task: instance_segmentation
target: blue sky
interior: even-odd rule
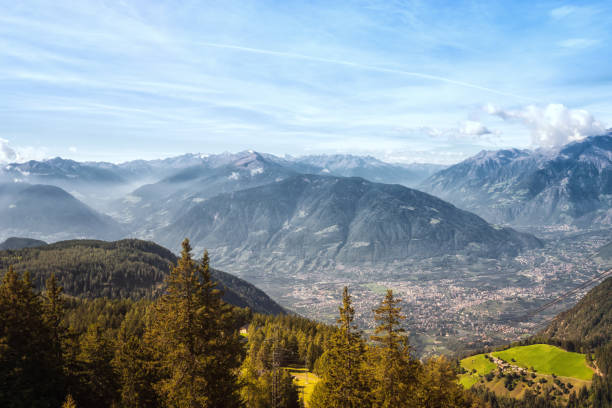
[[[429,1],[151,1],[29,1],[4,1],[0,11],[0,161],[58,156],[84,160],[120,161],[137,158],[156,158],[188,152],[216,152],[252,149],[277,154],[345,153],[370,154],[388,161],[453,163],[481,150],[508,147],[550,147],[603,131],[612,125],[612,68],[611,47],[612,7],[609,1],[585,3],[522,1],[443,2]]]

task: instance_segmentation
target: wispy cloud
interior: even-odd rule
[[[437,81],[459,86],[483,91],[513,98],[525,100],[534,100],[533,98],[522,96],[483,86],[476,84],[424,73],[395,69],[349,61],[323,58],[293,53],[282,52],[264,49],[246,47],[234,45],[210,43],[203,42],[199,44],[208,47],[227,49],[270,56],[303,60],[328,64],[339,65],[358,69],[398,75],[404,75],[432,81]]]
[[[511,6],[488,2],[461,2],[441,8],[429,3],[379,0],[321,3],[298,0],[278,5],[262,1],[230,0],[219,2],[155,3],[142,0],[118,2],[32,0],[26,3],[7,3],[0,12],[0,134],[14,146],[49,146],[49,155],[65,154],[68,146],[79,146],[74,156],[118,160],[194,150],[214,151],[256,149],[279,154],[331,149],[393,156],[397,152],[440,152],[439,157],[456,157],[503,145],[526,146],[531,142],[530,131],[483,114],[479,107],[489,101],[498,106],[526,105],[545,106],[556,99],[576,109],[594,105],[599,121],[612,122],[612,107],[606,98],[611,61],[597,48],[611,39],[607,15],[612,12],[609,2],[599,1],[584,7],[563,7],[556,10],[534,9],[531,3],[518,1]]]
[[[551,17],[555,18],[556,19],[561,19],[569,16],[577,12],[580,8],[576,6],[570,5],[563,5],[565,6],[558,7],[551,10],[550,13]]]
[[[597,45],[601,42],[599,40],[586,38],[571,38],[558,42],[558,45],[563,48],[572,49],[580,49],[589,48]]]

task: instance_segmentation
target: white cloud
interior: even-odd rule
[[[9,146],[9,144],[8,140],[2,139],[0,137],[0,163],[6,163],[15,161],[17,158],[17,154],[14,149]]]
[[[485,139],[490,135],[499,135],[500,131],[493,131],[488,128],[481,122],[470,120],[465,120],[456,127],[439,128],[437,127],[422,127],[417,129],[419,132],[424,133],[433,139],[450,140],[455,140],[460,137],[464,139],[468,138],[474,140],[481,140]]]
[[[579,8],[574,6],[570,6],[566,5],[567,6],[562,6],[551,10],[550,14],[552,18],[559,19],[569,16],[579,10]]]
[[[493,133],[489,129],[480,122],[468,120],[463,123],[459,129],[459,133],[464,135],[477,136],[487,135]]]
[[[43,160],[49,157],[46,147],[19,146],[13,147],[7,139],[0,138],[0,163],[24,162],[30,160]]]
[[[530,105],[518,110],[506,110],[489,104],[484,108],[488,113],[499,117],[506,121],[521,123],[531,130],[532,144],[543,147],[550,147],[559,146],[574,141],[580,140],[586,137],[605,133],[605,126],[594,118],[588,111],[580,109],[571,109],[561,104],[549,104],[544,107],[540,106]]]
[[[75,146],[71,146],[68,148],[69,152],[73,153],[77,153],[77,148]]]
[[[572,49],[582,49],[591,47],[598,44],[599,42],[598,40],[585,38],[571,38],[558,42],[558,45],[563,48]]]

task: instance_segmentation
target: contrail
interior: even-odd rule
[[[441,82],[483,91],[503,96],[524,100],[538,101],[532,98],[518,95],[486,87],[475,84],[438,76],[416,72],[387,68],[371,65],[342,60],[330,59],[311,56],[301,54],[284,52],[255,48],[225,44],[202,42],[197,44],[207,47],[225,49],[251,53],[311,61],[316,62],[353,67],[359,69],[414,77]]]

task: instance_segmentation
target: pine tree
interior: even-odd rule
[[[155,387],[168,407],[236,407],[240,405],[236,372],[241,360],[242,346],[238,333],[239,324],[232,308],[221,300],[221,292],[215,288],[216,284],[211,281],[208,256],[206,252],[200,265],[192,259],[189,242],[186,238],[182,244],[181,257],[166,281],[167,287],[166,292],[154,305],[154,317],[146,335],[149,346],[156,352],[161,378]]]
[[[32,283],[27,272],[21,278],[10,266],[0,285],[0,407],[35,407],[60,406],[64,396],[63,386],[55,352],[50,346],[52,342],[51,331],[43,317],[43,309],[40,296],[34,292]]]
[[[113,363],[117,371],[120,382],[120,392],[121,406],[128,408],[152,408],[162,406],[152,385],[157,381],[155,366],[151,350],[145,346],[142,340],[145,327],[144,323],[147,316],[147,308],[138,305],[133,307],[126,315],[122,323],[117,336],[117,348]]]
[[[387,290],[386,296],[378,308],[374,309],[375,319],[378,324],[371,339],[379,344],[371,352],[374,403],[374,407],[395,408],[416,406],[417,402],[415,392],[417,384],[417,374],[420,364],[410,358],[410,348],[405,331],[400,325],[405,318],[401,313],[401,309],[398,305],[401,300],[394,298],[392,290]]]
[[[308,345],[306,353],[305,364],[308,370],[309,371],[313,371],[317,357],[317,353],[315,349],[315,346],[312,342]]]
[[[337,331],[332,335],[329,348],[324,356],[325,368],[322,374],[322,380],[317,386],[318,390],[311,399],[311,403],[315,406],[324,406],[342,408],[370,407],[370,397],[365,378],[364,365],[366,348],[360,333],[354,324],[354,309],[346,286],[343,292],[343,305],[339,308],[340,316],[337,322],[339,326]]]
[[[444,356],[429,359],[424,365],[421,377],[421,383],[419,401],[420,406],[432,408],[449,408],[470,407],[470,402],[465,392],[457,380],[457,374],[451,362]]]
[[[66,333],[66,329],[62,324],[62,320],[64,316],[64,301],[62,295],[63,289],[58,283],[54,273],[46,280],[46,286],[44,308],[44,316],[48,326],[51,330],[52,342],[51,346],[56,357],[57,362],[61,367],[63,364],[63,344]]]
[[[87,331],[82,337],[80,344],[80,352],[77,358],[77,363],[79,367],[78,377],[81,383],[79,389],[79,395],[75,395],[80,404],[89,407],[108,407],[118,400],[118,376],[112,364],[115,351],[114,346],[101,327],[97,324],[93,324],[88,327]]]
[[[62,408],[77,408],[76,402],[75,401],[71,394],[67,394],[66,398],[62,405]]]

